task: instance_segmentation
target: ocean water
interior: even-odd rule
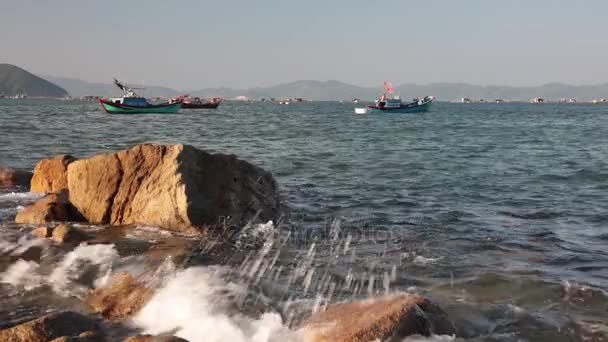
[[[454,318],[460,338],[478,341],[539,341],[606,340],[608,331],[608,106],[585,104],[464,104],[436,103],[429,113],[389,115],[385,114],[354,115],[353,104],[333,102],[279,104],[227,102],[213,111],[193,111],[170,115],[110,115],[102,112],[97,103],[41,100],[0,100],[0,165],[31,169],[38,160],[65,152],[81,158],[100,152],[122,149],[138,143],[185,143],[209,151],[235,154],[272,172],[278,181],[287,210],[284,219],[271,226],[286,237],[274,263],[274,250],[239,261],[244,274],[273,279],[289,288],[273,299],[274,290],[264,295],[284,308],[304,300],[313,306],[394,291],[420,291],[437,302]],[[248,320],[214,314],[196,315],[196,306],[184,314],[184,337],[204,336],[197,327],[222,324],[226,336],[245,341],[288,340],[289,315],[284,312]],[[40,283],[48,280],[36,275],[37,266],[23,262],[4,267],[0,289],[13,307],[28,306],[22,317],[47,310],[54,305],[78,305],[68,298],[51,304],[41,302]],[[215,292],[217,269],[190,269],[174,275],[157,299],[135,321],[143,328],[153,331],[158,322],[150,321],[181,285],[187,287],[201,281],[209,287],[200,290],[198,305],[208,303]],[[0,249],[11,244],[32,244],[19,235],[22,229],[11,222],[18,209],[35,198],[35,194],[0,193]],[[65,255],[52,274],[69,274],[69,260],[75,255]],[[9,309],[0,309],[0,320],[10,320]],[[115,257],[107,257],[106,265],[116,263]],[[32,289],[16,289],[28,283]],[[82,250],[82,254],[101,252]]]

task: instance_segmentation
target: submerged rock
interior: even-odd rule
[[[63,337],[76,337],[80,334],[87,331],[98,332],[99,330],[95,321],[87,317],[71,311],[53,313],[8,329],[0,330],[0,341],[7,342],[46,342]]]
[[[57,193],[50,194],[31,205],[25,208],[16,215],[15,222],[19,224],[41,224],[53,221],[80,221],[83,219],[69,202],[65,193],[65,192],[57,194]]]
[[[113,275],[110,285],[108,287],[96,289],[91,292],[85,300],[86,303],[103,316],[108,319],[116,320],[126,318],[133,314],[137,313],[148,301],[154,293],[153,289],[149,289],[128,273],[122,272]]]
[[[264,222],[273,218],[278,214],[279,202],[277,185],[270,173],[231,155],[210,154],[187,145],[138,145],[132,148],[115,153],[98,155],[93,158],[75,161],[68,166],[68,184],[70,200],[89,222],[96,224],[109,224],[118,225],[139,223],[153,225],[176,231],[190,231],[194,227],[198,228],[216,225],[223,218],[230,217],[230,224],[241,225],[254,217]]]
[[[15,187],[19,187],[30,188],[30,181],[32,177],[32,173],[27,171],[17,170],[10,168],[0,167],[0,188],[5,187],[11,188]]]
[[[73,336],[67,337],[66,336],[52,340],[51,342],[105,342],[106,340],[102,334],[98,332],[91,331],[87,331],[83,333],[82,333],[77,336]]]
[[[66,224],[61,224],[53,229],[51,238],[58,243],[69,243],[78,244],[81,242],[86,241],[90,238],[86,233],[76,228],[70,226]]]
[[[68,188],[67,175],[67,168],[69,164],[76,160],[75,158],[69,155],[59,155],[54,158],[40,161],[35,167],[33,176],[31,180],[31,185],[30,192],[51,193],[57,193]]]
[[[438,307],[422,296],[410,294],[401,294],[343,304],[331,305],[325,311],[317,313],[303,323],[303,331],[306,341],[315,342],[329,341],[338,342],[364,342],[376,340],[389,341],[400,341],[407,336],[416,334],[428,336],[432,333],[441,334],[453,334],[455,330],[451,322],[447,319],[447,315]]]

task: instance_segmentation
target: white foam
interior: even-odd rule
[[[259,224],[247,224],[240,232],[236,242],[237,247],[241,247],[245,246],[249,244],[255,244],[256,242],[265,241],[269,239],[276,230],[274,226],[273,221],[268,221],[267,223]]]
[[[282,341],[294,341],[299,340],[296,333],[284,326],[280,315],[273,313],[265,313],[258,319],[254,319],[243,316],[233,307],[233,303],[230,298],[239,297],[246,288],[237,284],[225,281],[222,276],[228,269],[216,266],[214,267],[194,267],[176,273],[153,297],[150,301],[133,319],[133,323],[146,333],[155,334],[176,330],[175,335],[191,341],[275,342]]]
[[[45,194],[43,193],[29,192],[12,192],[10,193],[0,194],[0,201],[5,200],[36,200],[41,198],[45,196]]]
[[[17,256],[22,254],[28,250],[29,248],[39,246],[43,246],[48,243],[46,241],[35,238],[29,234],[21,236],[18,240],[14,250],[11,253],[11,255]]]
[[[114,263],[119,259],[119,255],[112,244],[99,244],[93,245],[81,244],[72,251],[65,255],[60,264],[54,269],[48,280],[58,294],[80,296],[85,294],[90,287],[103,287],[108,283]],[[82,277],[87,275],[87,279]]]
[[[55,268],[49,273],[43,271],[37,263],[30,261],[19,260],[10,266],[1,276],[1,282],[11,284],[18,287],[22,287],[28,291],[44,285],[51,286],[58,295],[82,297],[91,287],[101,287],[107,284],[115,263],[119,260],[119,256],[113,245],[91,245],[81,244],[72,251],[65,255]],[[17,251],[27,246],[37,245],[35,241],[22,238],[19,242]]]
[[[0,277],[0,282],[10,284],[16,287],[22,287],[26,290],[29,291],[39,287],[45,284],[45,280],[43,276],[38,273],[39,266],[36,262],[19,259],[6,270]]]
[[[421,256],[416,256],[413,261],[413,263],[419,266],[425,266],[429,264],[435,263],[443,259],[443,257],[433,258],[428,258]]]
[[[409,336],[402,341],[405,342],[442,342],[455,341],[457,340],[455,336],[449,335],[433,335],[429,337],[425,337],[420,335],[411,335],[413,336]]]

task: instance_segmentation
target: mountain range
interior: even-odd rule
[[[63,97],[68,94],[66,90],[17,66],[9,64],[0,64],[0,94],[7,96],[24,95],[32,97]]]
[[[489,100],[500,99],[516,101],[526,101],[535,97],[541,97],[551,101],[563,98],[572,98],[584,101],[608,97],[608,84],[577,86],[559,83],[552,83],[539,86],[516,87],[512,86],[482,86],[463,83],[433,83],[428,85],[404,84],[395,87],[395,93],[406,99],[428,95],[434,95],[441,101],[454,101],[465,97],[474,100],[484,99]],[[257,87],[245,89],[237,89],[224,87],[193,90],[177,90],[166,87],[146,85],[144,96],[167,98],[186,93],[192,96],[207,97],[219,96],[227,99],[243,96],[251,99],[270,98],[302,98],[310,100],[351,100],[355,98],[370,100],[378,97],[383,91],[382,86],[372,87],[364,87],[333,80],[326,81],[300,80],[268,87]],[[0,93],[9,96],[24,94],[29,96],[62,97],[69,95],[76,97],[88,95],[109,97],[122,95],[113,83],[104,83],[88,82],[77,79],[41,75],[37,76],[19,67],[8,64],[0,64]],[[133,87],[139,86],[129,84]]]
[[[608,84],[578,86],[559,83],[551,83],[539,86],[516,87],[512,86],[482,86],[463,83],[433,83],[428,85],[404,84],[395,87],[395,93],[405,98],[421,97],[427,95],[434,95],[441,101],[457,101],[464,97],[474,100],[484,99],[488,100],[501,99],[515,101],[527,101],[535,97],[540,97],[550,100],[557,100],[561,98],[574,98],[582,101],[586,101],[597,98],[608,98]],[[145,96],[170,97],[186,93],[192,96],[211,97],[217,96],[229,99],[239,96],[244,96],[251,99],[270,98],[293,98],[298,97],[310,100],[351,100],[356,97],[366,101],[377,98],[383,91],[382,86],[372,87],[364,87],[333,80],[326,81],[306,80],[301,80],[293,82],[280,84],[268,87],[257,87],[245,89],[239,89],[223,87],[194,90],[179,90],[158,86],[146,86]],[[100,96],[116,96],[121,93],[112,83],[94,83],[73,79],[45,76],[48,80],[64,88],[73,96],[95,95]]]

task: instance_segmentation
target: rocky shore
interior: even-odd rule
[[[244,228],[278,221],[283,213],[277,183],[269,172],[231,155],[211,154],[187,145],[138,145],[126,150],[98,155],[85,159],[62,155],[38,163],[32,173],[5,168],[0,169],[0,187],[23,187],[46,196],[16,213],[15,222],[31,230],[31,237],[51,249],[61,250],[65,253],[76,253],[85,248],[103,248],[108,258],[135,258],[138,267],[125,271],[106,270],[103,280],[87,281],[84,274],[80,275],[78,284],[87,284],[73,294],[87,309],[81,312],[64,311],[51,313],[32,320],[0,330],[0,341],[114,341],[118,336],[125,341],[186,341],[183,337],[196,335],[185,333],[180,321],[166,329],[147,329],[155,332],[127,330],[123,334],[109,333],[106,327],[114,325],[129,327],[131,321],[145,321],[153,302],[163,296],[163,289],[170,285],[166,274],[188,275],[188,271],[202,265],[231,269],[234,265],[223,263],[226,258],[236,253],[237,240]],[[456,330],[446,313],[421,295],[408,293],[391,293],[383,296],[341,303],[328,303],[298,320],[289,323],[280,318],[280,330],[271,330],[251,341],[299,340],[304,341],[399,341],[409,335],[455,334]],[[254,244],[248,252],[251,257],[242,267],[250,277],[263,269],[271,269],[274,262],[261,258],[269,255],[266,244]],[[43,264],[50,253],[41,253],[39,244],[33,244],[29,250],[4,252],[14,262],[21,261],[32,267]],[[213,292],[214,300],[223,303],[222,317],[238,317],[237,321],[245,319],[237,308],[243,302],[228,293],[223,295]],[[138,232],[135,227],[155,227],[155,238],[135,242],[127,237]],[[255,312],[258,320],[277,310],[271,306],[257,305]],[[190,342],[206,340],[190,338]]]

